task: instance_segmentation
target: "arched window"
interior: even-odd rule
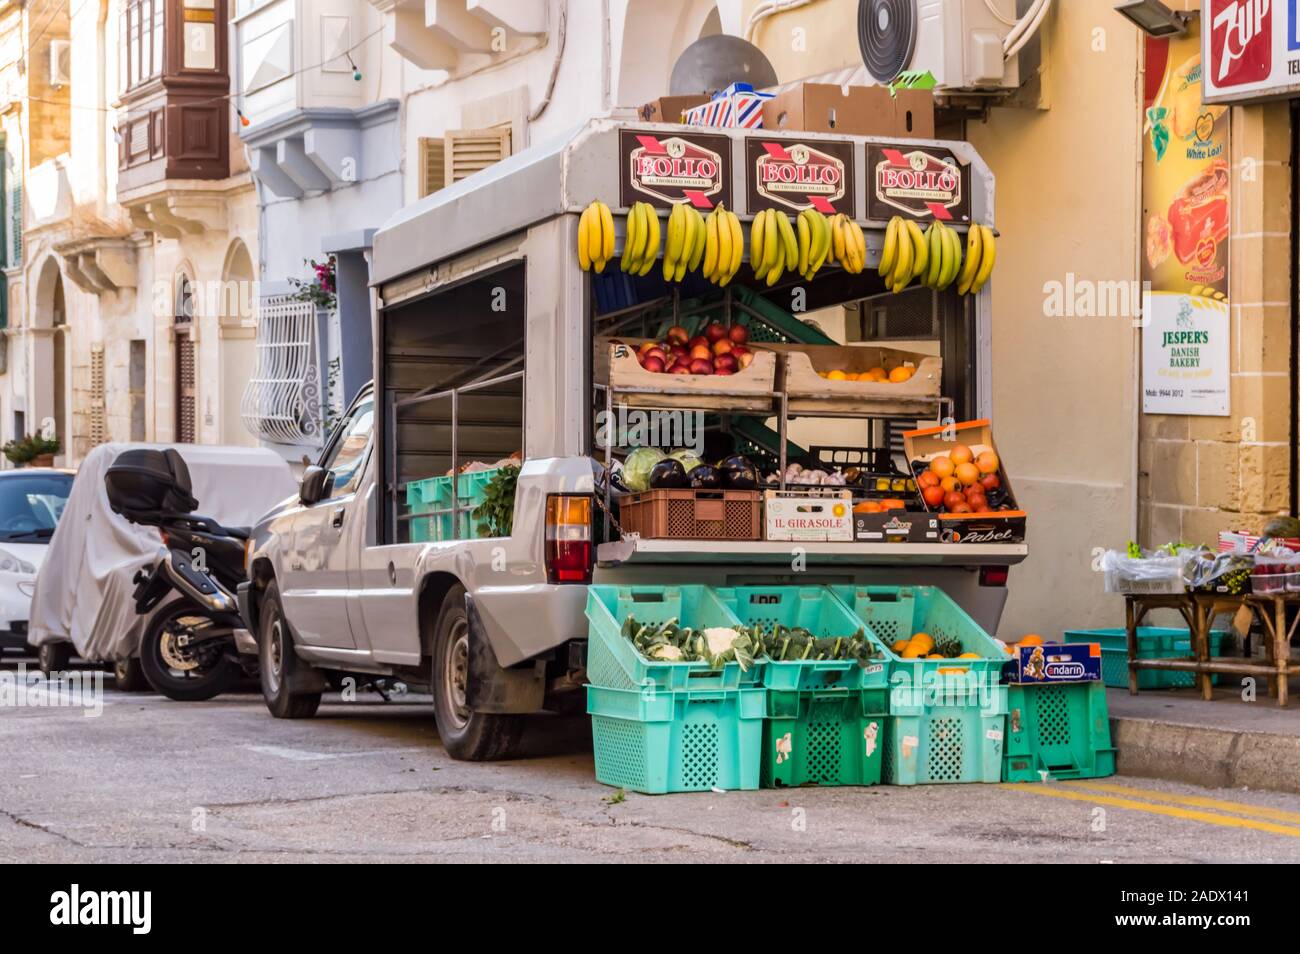
[[[176,279],[174,317],[174,346],[175,416],[174,441],[181,443],[194,443],[196,439],[196,374],[193,331],[194,301],[192,290],[188,276],[181,272]]]

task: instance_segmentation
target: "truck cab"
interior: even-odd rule
[[[516,753],[526,715],[543,711],[582,712],[589,583],[924,583],[942,586],[992,633],[1005,603],[1007,569],[1025,558],[1023,543],[810,543],[644,539],[620,532],[610,477],[621,449],[609,438],[618,403],[602,353],[611,338],[722,309],[770,339],[832,342],[813,319],[820,313],[859,313],[858,335],[890,330],[915,337],[943,359],[942,393],[929,414],[882,415],[815,426],[852,428],[852,441],[891,449],[905,425],[981,416],[988,410],[989,289],[965,298],[924,288],[891,297],[873,268],[880,258],[887,218],[868,199],[872,151],[940,156],[960,173],[954,219],[992,224],[992,178],[969,144],[778,133],[774,137],[850,154],[852,218],[866,230],[868,270],[855,276],[831,268],[811,282],[721,290],[690,277],[679,288],[659,279],[659,270],[633,280],[612,263],[601,275],[582,270],[575,252],[581,211],[597,197],[614,207],[620,253],[627,207],[653,194],[654,185],[629,176],[629,147],[692,142],[717,158],[711,202],[723,200],[748,224],[756,208],[748,180],[747,141],[762,131],[708,130],[597,119],[553,142],[534,146],[401,210],[375,237],[372,265],[375,381],[359,393],[304,476],[298,497],[254,527],[240,609],[258,642],[263,693],[276,717],[306,718],[345,677],[400,680],[430,687],[439,735],[452,756],[481,761]],[[720,404],[698,417],[711,436],[776,462],[802,450],[789,414],[741,415]],[[485,484],[474,474],[511,474],[514,499],[503,520],[483,508]],[[736,284],[755,286],[745,263]],[[489,500],[506,485],[488,482]]]

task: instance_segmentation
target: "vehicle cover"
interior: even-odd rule
[[[132,597],[134,574],[153,561],[161,542],[158,528],[135,525],[111,510],[103,476],[118,454],[131,449],[175,447],[190,470],[193,492],[199,504],[195,512],[227,526],[249,527],[272,507],[296,493],[297,483],[286,461],[269,449],[221,446],[108,443],[94,448],[79,468],[72,491],[37,576],[29,621],[28,643],[35,646],[58,641],[72,642],[78,655],[89,661],[107,661],[125,658],[136,652],[146,621],[136,614]]]

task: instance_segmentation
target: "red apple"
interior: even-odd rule
[[[662,373],[665,369],[665,364],[663,359],[650,354],[644,359],[643,367],[648,371],[655,373]]]
[[[729,354],[732,350],[732,345],[729,339],[723,338],[713,343],[712,350],[715,355]]]
[[[675,342],[686,343],[690,338],[689,332],[683,326],[673,326],[668,331],[666,337],[670,342]]]
[[[736,359],[731,354],[719,354],[713,360],[713,365],[716,371],[720,371],[725,370],[729,373],[733,373],[737,370],[738,366]]]
[[[704,358],[693,359],[690,365],[690,373],[694,375],[709,375],[713,373],[713,367],[712,362]]]
[[[963,501],[951,507],[947,508],[949,513],[958,514],[973,513],[972,507],[967,503]]]
[[[727,333],[730,340],[735,344],[743,344],[748,341],[749,335],[748,330],[744,325],[734,324],[728,328]]]
[[[746,345],[742,344],[732,343],[732,353],[738,356],[745,353],[749,353],[750,349]]]
[[[983,475],[980,480],[980,484],[986,491],[1000,488],[1000,477],[995,473]]]
[[[690,339],[687,346],[692,349],[699,346],[709,347],[711,343],[709,339],[703,335],[699,335]]]
[[[723,368],[719,368],[714,370],[713,374],[716,376],[729,376],[735,373],[733,370]]]
[[[668,373],[678,375],[687,375],[691,374],[690,365],[682,363],[677,363],[670,368]]]
[[[946,493],[943,499],[943,504],[946,509],[951,512],[958,504],[966,506],[965,496],[959,492],[954,490]]]
[[[643,355],[652,348],[658,347],[658,343],[652,340],[649,340],[642,343],[638,346],[638,353]]]
[[[719,323],[715,322],[709,324],[705,330],[705,336],[710,344],[728,336],[726,327]]]

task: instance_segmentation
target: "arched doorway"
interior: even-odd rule
[[[253,265],[247,246],[237,238],[228,250],[223,270],[219,335],[219,366],[220,370],[219,423],[220,440],[223,444],[240,445],[253,445],[257,442],[243,423],[241,408],[243,395],[253,371],[256,347],[255,307],[256,303]]]
[[[175,306],[173,311],[174,367],[175,389],[175,417],[173,440],[178,443],[194,443],[196,439],[196,415],[197,395],[194,338],[194,301],[193,290],[188,276],[183,272],[178,274],[175,285]]]
[[[38,274],[32,311],[33,371],[28,409],[21,426],[15,416],[15,431],[38,433],[47,422],[52,422],[52,433],[61,443],[60,456],[69,461],[73,452],[68,412],[69,390],[67,303],[58,259],[51,254],[45,261]]]

